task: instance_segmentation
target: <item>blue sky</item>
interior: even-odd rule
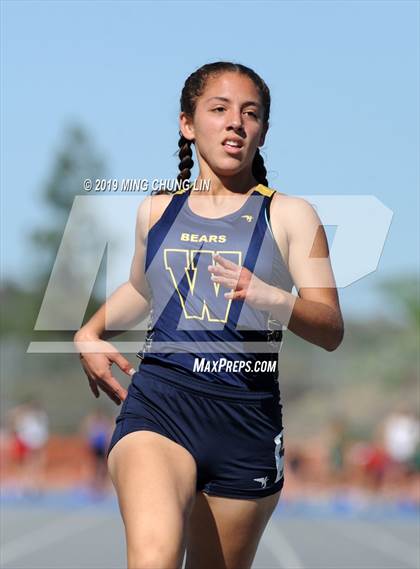
[[[220,59],[238,61],[255,69],[269,85],[273,101],[269,132],[264,149],[271,187],[292,195],[334,194],[345,195],[373,194],[395,213],[377,270],[349,287],[339,290],[343,308],[347,313],[370,314],[383,310],[383,299],[377,296],[375,284],[387,276],[415,270],[418,265],[419,111],[419,3],[415,1],[327,1],[229,2],[55,1],[2,1],[1,179],[2,197],[2,274],[22,280],[27,248],[26,235],[32,226],[49,222],[39,193],[49,174],[66,125],[74,121],[88,130],[99,153],[105,158],[110,178],[175,178],[178,164],[173,155],[177,147],[179,96],[186,77],[202,64]]]

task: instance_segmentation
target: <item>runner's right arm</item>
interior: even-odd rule
[[[150,294],[144,274],[144,267],[145,245],[149,223],[151,206],[151,198],[146,197],[139,207],[137,216],[135,238],[135,249],[128,282],[124,283],[113,293],[84,326],[79,329],[74,336],[75,349],[79,352],[83,368],[88,378],[91,389],[95,396],[99,397],[99,387],[117,404],[125,399],[126,391],[112,375],[111,370],[112,363],[116,363],[125,374],[132,375],[135,371],[130,362],[116,350],[114,346],[105,340],[131,328],[143,320],[150,310]]]

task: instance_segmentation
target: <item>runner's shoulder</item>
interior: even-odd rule
[[[168,207],[174,196],[184,193],[187,190],[180,190],[174,192],[170,191],[148,195],[143,199],[138,208],[137,219],[141,227],[148,228],[148,231],[159,221],[166,209]]]
[[[274,194],[272,199],[270,209],[270,218],[273,220],[277,220],[287,229],[292,229],[300,226],[304,223],[318,221],[320,220],[316,211],[316,206],[303,197],[290,195],[274,190]]]

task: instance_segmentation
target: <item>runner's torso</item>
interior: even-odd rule
[[[278,378],[278,355],[282,342],[281,326],[272,321],[268,312],[255,309],[245,302],[228,300],[223,296],[228,289],[212,281],[208,266],[214,264],[213,254],[218,253],[237,264],[247,268],[263,281],[289,292],[293,289],[293,281],[273,236],[269,223],[269,204],[276,191],[259,184],[237,211],[219,218],[211,219],[196,214],[189,208],[188,199],[192,189],[176,192],[161,217],[148,233],[146,250],[145,273],[152,295],[152,308],[147,337],[142,351],[138,353],[144,364],[162,365],[167,373],[174,372],[189,375],[192,381],[207,381],[253,390],[268,390]]]

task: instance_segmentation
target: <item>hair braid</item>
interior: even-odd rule
[[[192,157],[192,151],[191,147],[192,141],[186,139],[180,132],[180,137],[178,142],[179,152],[178,154],[180,162],[179,163],[179,168],[180,172],[177,177],[178,182],[182,182],[185,180],[189,180],[191,176],[191,169],[194,164]]]
[[[252,173],[256,180],[263,185],[268,186],[267,171],[265,167],[264,160],[258,148],[253,159],[252,168]]]

